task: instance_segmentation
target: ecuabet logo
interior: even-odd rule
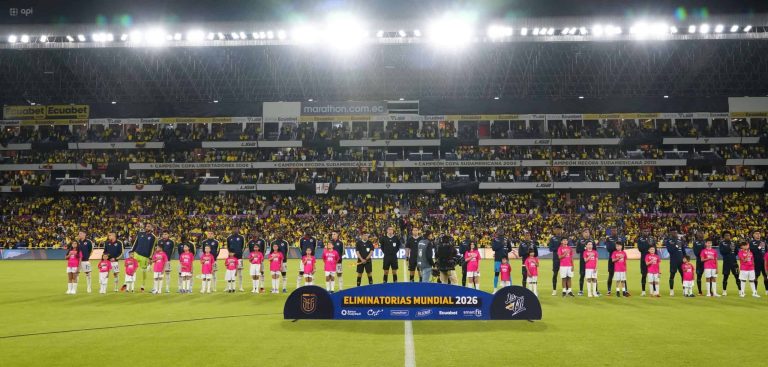
[[[306,293],[308,294],[302,294],[301,299],[301,310],[306,314],[310,314],[314,313],[317,307],[317,294]]]
[[[511,316],[516,315],[526,310],[524,306],[524,301],[525,299],[523,295],[519,297],[511,293],[508,293],[505,303],[505,308],[512,312]]]

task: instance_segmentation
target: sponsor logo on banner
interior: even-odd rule
[[[303,294],[301,300],[301,310],[306,314],[312,314],[316,310],[317,304],[317,294]]]
[[[438,311],[438,315],[441,316],[456,316],[458,315],[458,311]]]
[[[462,312],[462,315],[468,317],[473,317],[480,318],[484,315],[483,314],[482,310],[478,309],[473,309],[475,310],[466,310]]]
[[[400,317],[406,317],[410,316],[410,310],[390,310],[390,314],[391,316]]]
[[[373,310],[375,309],[369,309],[367,312],[367,316],[374,317],[380,316],[384,311],[383,309],[379,309]]]
[[[511,293],[507,293],[507,297],[505,302],[506,306],[505,308],[511,312],[511,316],[516,315],[526,310],[524,306],[525,298],[524,296],[518,296]]]
[[[349,310],[345,309],[340,311],[341,315],[346,316],[361,316],[362,314],[362,313],[356,310]]]
[[[420,310],[416,312],[416,317],[419,318],[425,317],[433,314],[433,310],[431,309],[423,309],[425,310]]]
[[[62,118],[85,119],[89,118],[89,105],[39,105],[37,106],[5,106],[3,110],[4,119],[38,120]]]
[[[302,102],[301,113],[302,116],[323,116],[346,115],[382,115],[387,114],[387,110],[386,103],[381,101],[348,101],[346,102]]]

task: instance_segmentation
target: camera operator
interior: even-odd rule
[[[457,279],[455,270],[458,254],[450,236],[445,235],[441,237],[439,246],[437,247],[436,256],[440,279],[441,283],[457,285]]]

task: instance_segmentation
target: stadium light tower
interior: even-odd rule
[[[205,36],[205,33],[201,30],[190,30],[189,32],[188,30],[186,37],[187,41],[194,43],[198,43],[203,41]]]
[[[324,39],[336,50],[347,52],[356,49],[362,45],[367,37],[368,33],[362,21],[357,17],[350,13],[343,12],[341,13],[332,13],[327,18],[324,33]]]
[[[430,43],[437,47],[447,49],[461,49],[470,43],[474,35],[474,20],[470,13],[448,13],[430,23],[427,32],[427,36]]]

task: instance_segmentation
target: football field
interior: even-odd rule
[[[739,298],[732,278],[728,297],[716,299],[703,297],[685,298],[678,278],[675,297],[669,297],[667,274],[662,274],[661,299],[640,297],[639,262],[629,263],[628,282],[632,298],[551,297],[551,262],[542,261],[539,291],[543,310],[543,320],[535,322],[517,321],[298,321],[282,320],[282,310],[287,294],[224,293],[223,270],[219,275],[218,293],[199,294],[200,281],[196,279],[194,294],[176,294],[176,274],[172,272],[171,295],[113,293],[111,281],[106,295],[98,294],[98,274],[93,273],[94,293],[86,294],[84,277],[80,278],[78,295],[66,295],[66,278],[64,261],[26,261],[0,261],[0,354],[3,366],[188,366],[387,366],[568,365],[710,365],[719,360],[743,364],[758,364],[764,357],[765,333],[768,327],[768,300],[760,283],[760,298]],[[482,261],[482,290],[492,290],[492,261]],[[297,260],[289,262],[288,292],[296,286]],[[355,286],[354,269],[349,261],[345,265],[344,286]],[[606,261],[601,261],[599,290],[605,294]],[[374,262],[374,282],[382,282],[381,262]],[[520,284],[519,261],[514,261],[514,284]],[[246,275],[245,290],[252,285]],[[412,337],[405,332],[412,328]]]

